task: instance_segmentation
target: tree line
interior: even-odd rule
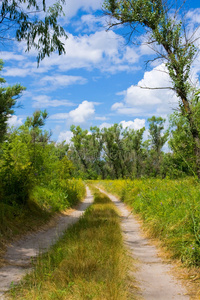
[[[90,131],[84,130],[79,126],[71,126],[71,130],[73,134],[67,154],[69,158],[73,163],[76,168],[76,176],[81,176],[82,178],[93,179],[101,178],[104,179],[151,177],[159,177],[164,178],[167,176],[171,178],[175,178],[188,175],[197,176],[197,170],[192,135],[189,128],[188,119],[177,111],[170,116],[170,124],[168,129],[164,130],[165,119],[154,116],[148,119],[149,126],[148,133],[148,137],[145,141],[144,137],[145,127],[138,130],[127,128],[123,129],[122,124],[115,124],[108,128],[101,129],[97,127],[91,127]],[[167,147],[166,151],[162,151],[165,144]]]

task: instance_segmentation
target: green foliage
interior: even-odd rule
[[[7,129],[7,122],[9,118],[14,112],[13,108],[16,103],[16,101],[19,97],[22,92],[25,88],[18,84],[11,86],[3,87],[3,86],[6,82],[1,76],[0,78],[0,144],[5,138],[6,131]],[[0,71],[2,71],[3,67],[3,62],[4,61],[0,60]]]
[[[31,199],[39,203],[41,207],[51,207],[51,210],[56,211],[62,210],[73,205],[84,196],[84,186],[81,181],[73,180],[74,167],[71,161],[67,158],[65,145],[58,147],[49,140],[50,136],[48,132],[41,130],[47,116],[46,111],[36,111],[32,117],[28,117],[24,124],[17,129],[9,132],[7,139],[2,145],[2,151],[0,159],[0,186],[1,190],[0,199],[5,203],[12,205],[16,203],[20,205],[25,204]]]
[[[172,158],[175,164],[175,169],[180,171],[191,175],[195,175],[196,171],[196,162],[194,150],[194,143],[190,129],[189,123],[186,117],[177,112],[176,112],[170,116],[170,133],[169,146],[173,152]]]
[[[142,148],[142,142],[143,134],[145,129],[143,128],[139,130],[128,130],[127,127],[124,131],[121,125],[115,124],[109,128],[104,128],[101,130],[96,127],[90,127],[91,133],[86,130],[83,131],[79,126],[72,126],[71,129],[73,133],[72,141],[73,143],[70,148],[69,155],[79,171],[79,176],[84,176],[81,178],[90,179],[105,178],[109,176],[112,178],[117,178],[131,176],[129,177],[140,176],[141,172],[141,162],[143,153]]]
[[[187,117],[190,132],[193,142],[192,144],[196,163],[196,174],[200,179],[200,143],[199,120],[199,105],[194,105],[194,102],[198,101],[199,89],[197,92],[191,81],[191,69],[193,61],[197,52],[197,48],[195,45],[195,39],[193,40],[194,35],[192,33],[190,38],[187,36],[185,28],[179,14],[181,7],[177,8],[175,5],[171,5],[170,1],[164,1],[158,0],[154,1],[148,0],[132,0],[128,1],[124,0],[105,0],[104,5],[105,13],[110,16],[110,26],[112,27],[118,25],[128,25],[130,29],[130,37],[132,38],[137,32],[136,27],[141,26],[145,31],[149,39],[147,42],[151,45],[156,44],[155,48],[156,58],[162,58],[168,70],[172,83],[173,89],[180,100],[178,105],[183,116]]]
[[[101,159],[101,156],[103,144],[103,140],[102,135],[99,128],[95,127],[90,127],[91,134],[86,130],[82,130],[80,126],[76,127],[72,124],[71,129],[73,136],[71,140],[73,144],[70,149],[70,157],[76,166],[79,171],[77,175],[81,176],[82,178],[89,179],[96,179],[100,173],[104,174],[103,163]]]
[[[164,172],[161,172],[161,168],[163,167],[162,163],[165,155],[161,152],[161,150],[166,142],[168,138],[169,133],[168,130],[164,132],[163,133],[164,125],[164,124],[166,120],[160,117],[156,117],[154,116],[148,119],[149,125],[149,134],[150,134],[149,138],[149,143],[151,148],[148,154],[148,161],[150,174],[154,176],[155,177],[158,175],[164,175]]]
[[[63,28],[59,25],[57,21],[59,17],[63,14],[62,6],[65,2],[64,0],[60,0],[55,3],[49,8],[46,7],[47,1],[43,0],[41,4],[38,0],[13,0],[11,1],[3,0],[1,4],[1,11],[0,16],[1,30],[0,41],[7,39],[6,34],[13,34],[13,28],[15,28],[15,38],[19,41],[26,41],[28,52],[33,47],[39,52],[37,57],[38,63],[46,56],[50,56],[51,52],[58,51],[59,56],[60,55],[65,52],[64,43],[60,40],[64,37],[66,40],[67,36]],[[38,18],[38,15],[43,11],[44,18]]]
[[[165,133],[162,133],[162,132],[164,128],[164,124],[166,120],[160,117],[156,117],[154,116],[148,119],[149,125],[150,140],[151,142],[152,147],[159,155],[160,153],[162,148],[166,142],[169,134],[167,130]]]
[[[162,241],[162,244],[168,248],[174,258],[178,258],[187,265],[192,266],[200,266],[200,226],[199,222],[200,216],[200,189],[199,182],[193,179],[188,178],[183,180],[166,180],[155,179],[127,181],[118,180],[114,181],[103,181],[99,183],[109,191],[119,195],[122,200],[132,207],[134,211],[140,215],[144,221],[145,227],[150,230],[152,235]]]
[[[35,229],[47,222],[50,218],[53,212],[62,211],[74,205],[85,196],[85,186],[81,179],[73,179],[74,167],[72,163],[66,155],[67,146],[63,144],[57,145],[49,141],[50,136],[48,132],[41,130],[47,116],[46,111],[36,111],[32,117],[28,117],[24,124],[17,129],[9,129],[6,140],[1,144],[0,161],[0,247],[2,248],[6,242],[10,241],[14,237]]]
[[[54,212],[57,211],[62,211],[73,206],[79,202],[85,195],[85,186],[82,181],[81,179],[67,179],[69,180],[56,181],[56,182],[52,180],[48,185],[43,185],[43,184],[35,186],[30,196],[32,200],[33,200],[40,205],[39,206],[44,208],[48,211]]]

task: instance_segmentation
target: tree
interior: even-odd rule
[[[28,133],[31,137],[31,141],[33,150],[32,159],[31,158],[32,164],[36,170],[38,170],[40,165],[41,165],[44,158],[40,153],[43,150],[41,146],[44,148],[49,141],[50,136],[49,132],[45,131],[43,132],[41,128],[45,125],[45,120],[47,119],[48,115],[46,111],[47,110],[42,111],[38,110],[34,112],[32,117],[27,117],[23,127],[26,132],[26,128],[27,129]]]
[[[180,100],[179,105],[181,112],[188,120],[191,133],[194,143],[193,143],[196,160],[198,178],[200,178],[200,134],[198,124],[195,117],[196,107],[194,104],[194,96],[192,99],[190,94],[194,94],[195,89],[190,80],[190,70],[197,51],[194,44],[193,35],[189,38],[185,34],[186,32],[183,20],[180,20],[179,9],[174,12],[175,6],[170,5],[169,1],[165,0],[104,0],[104,7],[106,14],[111,17],[110,27],[120,25],[127,25],[131,27],[130,40],[136,29],[136,27],[141,26],[146,33],[148,33],[149,39],[148,41],[151,46],[156,45],[155,52],[157,54],[157,58],[163,58],[168,69],[169,75],[172,81],[173,88]],[[195,96],[197,104],[199,103],[198,91]]]
[[[169,146],[173,152],[172,153],[172,160],[173,162],[176,167],[177,173],[181,175],[182,172],[182,174],[193,175],[196,171],[196,167],[195,156],[194,152],[193,141],[188,120],[187,118],[178,112],[174,112],[170,117],[170,133]]]
[[[151,150],[151,155],[153,159],[153,161],[152,163],[155,171],[155,175],[158,175],[160,171],[162,156],[161,150],[164,145],[168,139],[169,133],[168,131],[163,132],[165,120],[161,117],[157,117],[153,116],[152,117],[148,119],[149,125],[150,140]]]
[[[58,51],[59,55],[65,52],[64,43],[62,42],[62,38],[68,38],[63,28],[59,25],[57,21],[59,17],[62,13],[62,6],[65,2],[65,0],[60,0],[55,3],[51,7],[47,8],[47,1],[44,0],[40,2],[36,0],[1,0],[0,25],[0,40],[2,43],[7,39],[11,39],[13,33],[18,42],[19,41],[25,40],[27,45],[27,52],[33,47],[39,52],[37,58],[38,64],[45,56],[49,56],[53,51]],[[38,18],[39,14],[45,17]]]
[[[104,155],[108,164],[113,171],[112,177],[117,179],[121,177],[124,178],[125,176],[125,170],[126,166],[124,164],[124,155],[125,157],[124,145],[121,136],[122,125],[116,124],[115,124],[109,128],[103,128],[103,132],[104,148],[103,146],[104,151]]]
[[[91,132],[88,132],[88,130],[82,130],[80,126],[76,127],[72,124],[71,129],[73,136],[71,140],[73,143],[70,148],[70,156],[72,160],[77,167],[77,169],[81,170],[85,176],[89,179],[96,179],[100,174],[104,177],[103,161],[101,159],[102,150],[103,144],[102,135],[99,128],[95,127],[90,128]]]
[[[143,166],[142,160],[143,162],[143,141],[142,143],[143,138],[143,134],[145,130],[145,126],[143,128],[138,130],[130,129],[126,128],[122,133],[123,137],[124,147],[126,154],[126,160],[124,163],[126,164],[129,178],[130,177],[138,177],[141,175]]]
[[[6,82],[4,78],[0,77],[0,144],[5,138],[6,131],[7,129],[7,122],[9,118],[14,112],[13,108],[16,103],[16,101],[20,96],[20,95],[25,88],[21,85],[17,84],[13,86],[9,86],[5,87],[3,86]],[[0,60],[0,71],[2,71],[3,67],[3,62],[4,61]]]
[[[164,128],[164,124],[166,120],[161,117],[157,117],[153,116],[152,117],[148,119],[149,125],[150,140],[151,142],[152,148],[156,151],[159,156],[160,153],[162,148],[166,142],[169,134],[168,131],[167,131],[163,133],[162,132]]]

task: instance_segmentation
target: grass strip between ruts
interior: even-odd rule
[[[22,283],[18,286],[12,289],[9,295],[10,299],[29,299],[33,300],[46,299],[105,299],[114,300],[135,299],[130,290],[130,282],[128,279],[128,266],[130,266],[130,260],[123,245],[123,241],[120,226],[120,220],[117,209],[108,197],[95,190],[94,197],[94,204],[88,208],[83,217],[74,225],[69,228],[59,242],[55,244],[49,252],[39,257],[36,262],[35,269],[31,274],[26,276]]]

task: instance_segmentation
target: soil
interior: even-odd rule
[[[149,239],[145,238],[143,234],[139,223],[130,212],[126,205],[120,201],[115,196],[111,195],[100,189],[100,191],[106,194],[114,203],[117,207],[121,214],[121,221],[124,240],[130,254],[133,258],[135,262],[136,269],[132,275],[136,280],[136,284],[139,288],[135,292],[138,299],[153,300],[189,300],[190,298],[185,288],[179,280],[172,275],[172,266],[168,263],[164,262],[158,255],[158,251],[155,246],[151,244]]]
[[[67,228],[71,225],[75,223],[79,219],[86,209],[93,201],[93,197],[89,189],[87,187],[87,195],[83,202],[82,202],[77,206],[76,210],[74,210],[69,214],[63,214],[58,218],[55,226],[49,228],[43,229],[33,234],[28,234],[28,235],[9,246],[4,257],[5,265],[4,267],[0,268],[0,299],[6,299],[5,292],[9,290],[11,286],[17,284],[22,278],[26,274],[32,270],[32,263],[34,258],[40,254],[46,252],[62,235]]]

